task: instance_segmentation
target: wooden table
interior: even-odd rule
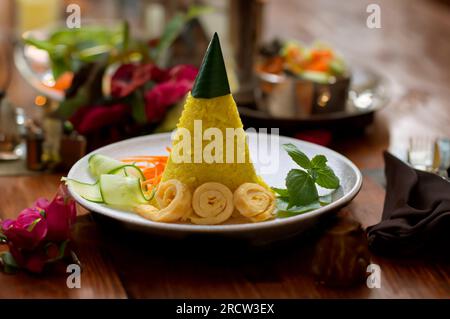
[[[144,298],[149,297],[210,298],[260,298],[335,298],[450,298],[450,265],[417,259],[409,260],[388,259],[376,256],[372,259],[382,270],[381,289],[369,289],[364,286],[344,290],[332,289],[317,285],[309,274],[309,266],[314,243],[313,237],[307,240],[301,237],[274,248],[236,248],[233,244],[219,245],[221,252],[212,252],[212,242],[187,241],[182,243],[129,233],[109,223],[96,223],[91,214],[81,209],[74,235],[78,254],[83,265],[81,289],[67,289],[64,270],[58,269],[40,277],[22,273],[11,275],[0,273],[0,288],[0,298]],[[382,10],[382,29],[368,29],[365,25],[367,14],[365,1],[345,1],[345,5],[334,1],[268,1],[267,16],[267,38],[279,34],[308,41],[320,37],[342,51],[351,61],[376,67],[389,81],[393,99],[389,106],[380,112],[366,134],[342,141],[335,141],[333,147],[347,156],[362,169],[382,168],[382,149],[405,146],[410,135],[450,136],[450,64],[450,8],[436,1],[377,1]],[[2,218],[13,217],[39,197],[53,197],[60,177],[56,175],[20,177],[0,177],[0,214]],[[380,219],[385,191],[372,179],[365,177],[362,190],[356,198],[341,214],[354,216],[364,227],[377,223]]]

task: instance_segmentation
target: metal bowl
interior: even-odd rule
[[[264,73],[257,74],[259,85],[254,89],[255,104],[239,106],[239,110],[244,122],[247,126],[266,127],[278,127],[283,128],[286,134],[294,133],[300,129],[328,128],[332,129],[350,126],[364,127],[372,122],[374,113],[384,107],[389,102],[389,96],[384,79],[376,72],[369,68],[361,67],[354,67],[351,71],[351,76],[336,79],[335,83],[322,84],[300,79],[287,75],[279,75]]]
[[[306,118],[314,115],[341,112],[345,110],[348,93],[350,85],[350,76],[345,76],[337,78],[333,78],[327,83],[321,83],[301,78],[287,74],[280,75],[267,73],[257,73],[258,83],[255,91],[255,95],[258,107],[267,113],[275,117]]]

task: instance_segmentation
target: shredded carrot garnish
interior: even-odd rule
[[[149,161],[166,160],[167,158],[167,156],[133,156],[135,157],[131,157],[124,159],[121,160],[124,162],[145,162]]]
[[[159,184],[160,181],[168,160],[168,156],[152,156],[141,155],[137,156],[131,156],[120,160],[125,163],[129,163],[134,165],[140,169],[144,175],[145,179],[142,183],[143,188],[150,191]],[[170,154],[171,149],[168,147],[166,149]]]

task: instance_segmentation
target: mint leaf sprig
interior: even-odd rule
[[[319,196],[316,184],[324,188],[336,190],[340,184],[339,178],[335,174],[333,170],[327,165],[327,158],[323,155],[317,155],[310,159],[294,145],[290,143],[282,145],[288,154],[300,168],[290,170],[285,180],[286,185],[286,189],[272,188],[278,194],[277,201],[277,207],[280,212],[279,217],[285,217],[302,213],[318,208],[331,202],[331,195]]]

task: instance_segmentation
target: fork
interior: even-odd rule
[[[416,169],[435,173],[439,173],[440,161],[440,155],[439,148],[436,141],[429,137],[411,137],[410,140],[408,152],[408,161],[412,167]]]

